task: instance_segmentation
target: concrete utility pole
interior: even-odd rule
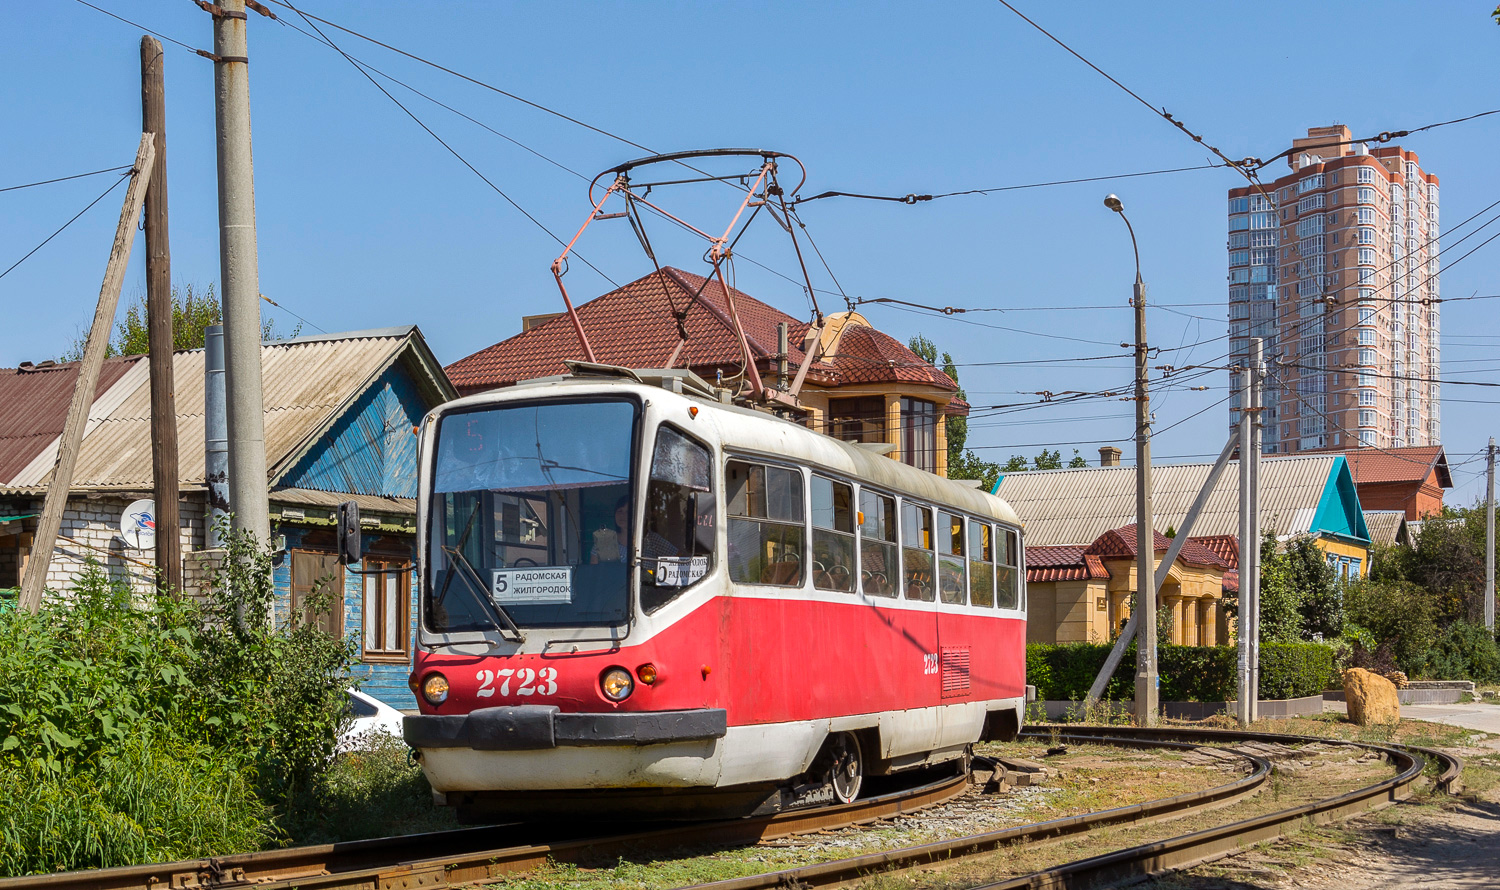
[[[261,370],[261,324],[251,145],[245,0],[223,0],[209,9],[214,16],[215,78],[223,320],[224,318],[229,446],[229,486],[234,528],[251,533],[259,544],[265,545],[270,539]]]
[[[1156,600],[1150,454],[1150,425],[1148,349],[1146,340],[1145,285],[1140,270],[1138,246],[1133,231],[1119,198],[1112,194],[1105,198],[1105,206],[1118,213],[1126,225],[1131,238],[1136,268],[1132,304],[1134,308],[1135,327],[1137,454],[1136,480],[1137,492],[1137,564],[1136,568],[1137,670],[1135,681],[1135,714],[1138,725],[1151,726],[1157,722],[1158,694]]]
[[[1263,362],[1263,339],[1251,338],[1248,342],[1249,350],[1248,373],[1250,417],[1249,430],[1249,484],[1248,489],[1250,529],[1253,539],[1249,554],[1248,589],[1245,575],[1241,579],[1242,596],[1248,591],[1250,625],[1249,648],[1249,680],[1247,690],[1250,722],[1259,719],[1258,705],[1260,636],[1260,533],[1259,478],[1261,454],[1264,367]]]
[[[130,183],[123,204],[93,320],[87,336],[77,378],[59,444],[57,457],[22,584],[18,606],[34,613],[39,610],[48,570],[60,529],[77,459],[107,348],[117,304],[145,195],[152,173],[155,149],[152,133],[142,133]]]
[[[179,475],[177,429],[175,408],[173,306],[171,283],[165,141],[164,58],[161,44],[151,36],[141,37],[142,108],[143,131],[155,134],[155,153],[151,180],[146,192],[144,209],[151,416],[154,491],[156,563],[159,587],[169,592],[182,591],[182,558],[179,528]]]
[[[1238,428],[1239,450],[1239,604],[1237,620],[1237,688],[1236,719],[1242,726],[1250,723],[1251,658],[1250,577],[1253,567],[1252,553],[1258,548],[1257,535],[1251,517],[1251,491],[1252,487],[1250,459],[1251,441],[1250,426],[1252,401],[1252,373],[1248,359],[1244,369],[1240,373],[1241,412]]]
[[[1487,517],[1486,534],[1486,575],[1484,605],[1484,618],[1486,627],[1492,634],[1495,629],[1495,464],[1496,451],[1495,439],[1490,436],[1487,452],[1487,487],[1486,510]]]

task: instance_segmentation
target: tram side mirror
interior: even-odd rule
[[[362,556],[362,538],[359,508],[357,502],[350,501],[339,504],[337,518],[337,540],[339,562],[343,565],[359,562]]]

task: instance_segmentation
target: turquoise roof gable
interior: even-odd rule
[[[1364,543],[1370,542],[1370,535],[1347,461],[1343,455],[1337,455],[1327,481],[1311,524],[1310,531],[1315,534],[1326,533],[1359,540]]]
[[[429,408],[413,378],[400,361],[388,368],[344,409],[327,431],[280,481],[280,485],[334,492],[415,498],[418,492],[417,459],[418,438],[413,431]]]

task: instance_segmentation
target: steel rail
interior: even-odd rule
[[[985,886],[974,890],[1088,886],[1184,868],[1228,855],[1248,845],[1280,837],[1308,824],[1323,824],[1406,799],[1431,758],[1443,767],[1435,782],[1440,790],[1455,790],[1463,762],[1455,756],[1424,748],[1379,745],[1334,739],[1255,732],[1162,728],[1058,726],[1056,739],[1128,747],[1197,747],[1193,742],[1218,744],[1250,741],[1305,744],[1314,742],[1344,744],[1377,751],[1397,765],[1399,774],[1361,789],[1324,800],[1241,821],[1066,864]],[[951,840],[696,886],[685,890],[768,890],[779,887],[813,888],[849,885],[874,875],[973,858],[1018,843],[1052,841],[1109,825],[1151,823],[1233,803],[1256,792],[1268,780],[1272,766],[1264,757],[1239,751],[1231,751],[1256,763],[1256,772],[1234,783],[1202,792]],[[1022,733],[1032,738],[1053,738],[1053,728]]]
[[[765,890],[782,887],[807,888],[845,885],[881,873],[949,863],[1029,841],[1055,840],[1085,833],[1101,827],[1156,822],[1234,803],[1257,793],[1272,775],[1271,762],[1257,755],[1233,752],[1246,760],[1250,773],[1234,781],[1202,791],[965,837],[740,878],[702,884],[684,890]],[[1193,749],[1198,745],[1172,742],[1152,742],[1132,738],[1103,736],[1078,740],[1131,747]]]
[[[534,869],[551,861],[573,862],[615,858],[640,852],[716,844],[753,843],[792,835],[868,823],[916,811],[952,799],[964,791],[970,780],[968,773],[945,777],[921,786],[840,805],[791,810],[771,815],[679,826],[615,836],[573,837],[563,840],[543,840],[539,829],[513,825],[473,828],[163,863],[0,879],[0,890],[236,890],[253,886],[259,890],[412,890],[472,883]],[[512,845],[495,847],[502,838]]]

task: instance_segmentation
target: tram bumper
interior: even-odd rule
[[[465,715],[429,715],[405,716],[402,733],[407,743],[416,749],[466,748],[478,751],[522,751],[581,746],[635,746],[707,741],[723,738],[727,731],[727,712],[723,709],[698,709],[673,711],[597,713],[564,713],[554,705],[516,705],[477,709]]]

